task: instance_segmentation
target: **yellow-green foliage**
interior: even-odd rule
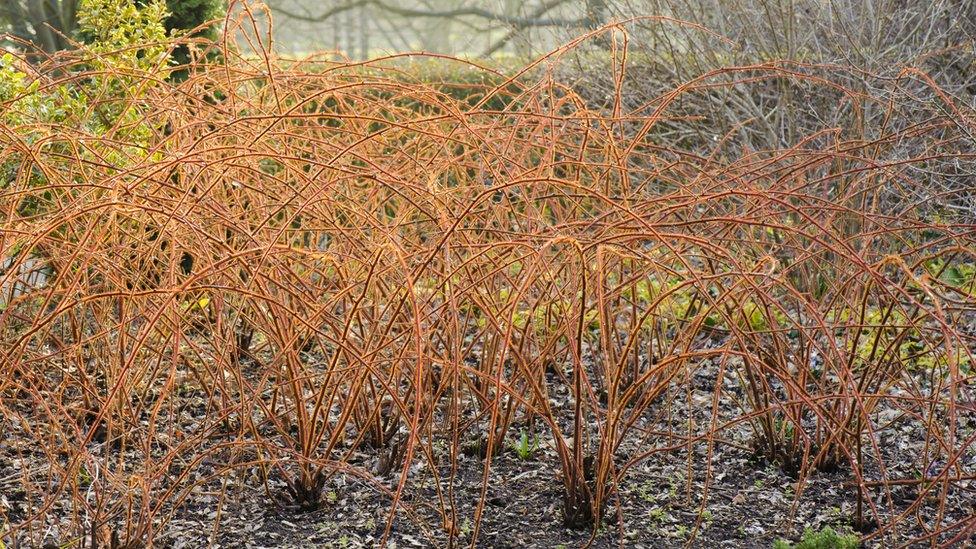
[[[789,321],[789,317],[781,310],[771,306],[768,311],[764,308],[750,299],[741,305],[741,317],[739,317],[739,324],[743,327],[747,327],[754,331],[767,331],[773,329],[780,329],[788,325]]]
[[[94,67],[124,67],[148,69],[166,62],[168,49],[164,20],[168,15],[165,2],[158,0],[152,0],[139,7],[129,0],[84,0],[79,11],[78,20],[80,32],[89,38],[89,50],[99,55],[99,59],[93,62]]]
[[[135,98],[145,94],[154,80],[165,77],[168,51],[163,21],[167,15],[165,3],[157,0],[139,8],[127,0],[85,0],[81,5],[78,18],[80,34],[89,38],[85,66],[78,66],[78,70],[98,71],[83,80],[66,83],[43,83],[20,68],[15,57],[9,53],[0,58],[0,115],[5,123],[12,125],[31,123],[67,125],[80,130],[100,134],[119,123],[138,122],[141,115]],[[98,97],[96,109],[89,109],[88,99]],[[35,137],[27,134],[21,138]]]
[[[961,293],[976,297],[976,263],[970,262],[959,262],[946,266],[945,260],[939,259],[936,259],[925,262],[925,267],[930,276],[937,277],[943,282],[955,288]]]
[[[125,138],[143,144],[150,136],[150,128],[140,122],[143,115],[134,99],[145,94],[155,81],[166,77],[169,51],[164,21],[168,15],[165,2],[154,0],[139,8],[127,0],[85,0],[79,14],[79,27],[83,35],[91,37],[88,49],[93,54],[90,63],[92,69],[111,75],[93,80],[86,91],[91,97],[93,92],[117,100],[100,103],[95,117],[88,122],[91,130],[101,133],[116,125],[126,128]]]
[[[25,71],[11,53],[0,58],[0,122],[17,129],[15,138],[25,145],[41,142],[49,150],[64,150],[65,154],[79,154],[121,168],[145,157],[146,146],[155,130],[146,119],[139,99],[150,93],[152,86],[166,76],[168,47],[163,21],[167,15],[164,1],[156,0],[139,7],[128,0],[86,0],[81,4],[78,17],[80,34],[88,40],[84,62],[73,68],[79,71],[89,71],[84,79],[76,80],[69,77],[57,82],[44,82]],[[20,154],[12,153],[0,161],[0,188],[8,187],[17,177],[24,177],[28,187],[39,187],[48,183],[44,175],[36,171],[21,173],[22,159]],[[91,142],[91,149],[67,151],[64,140],[70,132],[100,136],[111,132],[116,142],[126,142],[124,147],[105,146],[100,140]],[[23,207],[34,212],[39,206],[36,199],[26,199]]]
[[[0,57],[0,121],[13,126],[29,122],[45,124],[70,124],[72,116],[83,111],[84,103],[67,85],[47,86],[42,89],[40,80],[31,77],[19,67],[18,60],[9,52]],[[34,132],[28,132],[21,136],[28,144],[34,142],[40,135]]]
[[[852,336],[849,351],[855,354],[856,364],[864,365],[868,363],[882,361],[896,361],[906,364],[909,368],[930,369],[948,366],[953,358],[963,372],[969,372],[971,359],[969,355],[962,347],[951,351],[930,346],[920,332],[903,311],[896,309],[889,310],[876,307],[870,307],[864,312],[863,325],[857,327],[859,314],[849,308],[845,308],[838,314],[831,314],[830,318],[852,327],[848,329],[850,334],[858,334],[856,345]]]

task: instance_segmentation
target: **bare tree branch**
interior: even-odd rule
[[[371,0],[356,0],[347,3],[338,5],[333,7],[328,10],[317,15],[313,15],[309,13],[303,14],[299,13],[280,7],[277,2],[268,2],[275,13],[280,14],[288,18],[310,22],[322,22],[342,13],[354,9],[365,6],[371,3]]]
[[[568,0],[555,0],[543,5],[548,6],[537,15],[526,17],[515,16],[498,13],[477,7],[462,7],[442,10],[409,8],[403,7],[380,0],[354,0],[343,4],[339,5],[317,15],[301,14],[279,7],[273,7],[275,12],[289,18],[310,22],[321,22],[341,13],[356,8],[366,6],[373,6],[386,12],[405,17],[452,18],[475,17],[505,23],[520,29],[535,27],[550,27],[554,26],[575,27],[585,26],[590,23],[591,15],[572,19],[542,17],[556,5],[564,3]]]
[[[526,27],[516,26],[512,29],[503,37],[490,46],[482,55],[484,57],[489,57],[505,46]],[[551,0],[539,6],[529,17],[535,19],[543,16],[553,9],[567,2],[569,0]]]

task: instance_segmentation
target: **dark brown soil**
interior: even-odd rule
[[[522,459],[508,446],[492,461],[477,543],[481,547],[576,547],[592,543],[593,547],[674,547],[687,543],[696,547],[770,547],[777,538],[796,540],[804,528],[852,530],[857,499],[848,469],[812,475],[801,488],[796,479],[756,457],[749,447],[753,432],[745,422],[725,430],[710,451],[707,441],[685,444],[682,434],[704,432],[709,423],[716,373],[706,366],[663,397],[618,454],[618,465],[641,450],[652,454],[627,472],[618,486],[602,525],[595,535],[563,527],[558,459],[545,441],[529,459]],[[373,547],[381,543],[390,513],[391,499],[372,482],[339,473],[326,482],[323,508],[305,512],[282,502],[286,489],[274,474],[265,487],[256,468],[202,482],[157,533],[156,546],[193,548],[207,546],[228,548]],[[484,459],[460,453],[456,477],[450,482],[450,451],[440,447],[441,504],[427,460],[415,460],[388,538],[388,547],[449,546],[447,530],[440,517],[441,505],[454,509],[459,546],[470,546],[484,478]],[[21,488],[25,462],[35,471],[43,468],[44,454],[28,447],[22,427],[8,424],[0,451],[0,507],[10,523],[25,517],[28,497]],[[912,479],[922,465],[917,462],[923,440],[921,426],[906,420],[894,422],[878,435],[889,479]],[[924,534],[923,525],[937,516],[937,501],[934,497],[896,528],[865,545],[888,548]],[[976,481],[957,483],[946,498],[943,525],[965,519],[976,513]],[[916,499],[916,487],[908,485],[891,487],[890,498],[881,491],[873,494],[884,519],[904,510]],[[356,453],[350,462],[364,471],[374,471],[378,456],[372,449]],[[960,417],[960,436],[971,436],[976,430],[976,412]],[[400,472],[373,480],[395,491]],[[720,420],[741,413],[725,403],[719,412]],[[215,468],[204,462],[193,473],[202,479]],[[976,455],[970,455],[963,468],[970,474],[976,473]],[[35,531],[33,543],[22,536],[21,546],[30,547],[38,538],[57,541]],[[185,410],[190,418],[207,412],[189,403]],[[725,390],[734,395],[739,390],[727,379]],[[879,477],[869,463],[867,473]],[[973,547],[972,539],[957,546]],[[185,398],[199,398],[191,391]]]

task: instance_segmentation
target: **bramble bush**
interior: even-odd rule
[[[340,476],[362,479],[390,504],[383,539],[403,516],[418,521],[432,544],[478,535],[493,485],[492,465],[506,446],[535,463],[554,463],[565,525],[598,531],[630,471],[653,454],[689,452],[689,475],[703,476],[691,459],[731,440],[796,475],[798,497],[810,474],[829,468],[845,475],[856,491],[857,523],[880,525],[868,538],[909,543],[936,537],[949,544],[972,524],[952,510],[924,505],[965,494],[974,440],[965,419],[972,349],[973,227],[937,220],[912,205],[882,201],[891,188],[927,178],[933,156],[966,170],[972,162],[974,113],[919,75],[940,102],[868,94],[779,64],[722,69],[752,81],[798,79],[890,114],[890,129],[873,140],[823,131],[782,149],[753,151],[716,136],[706,152],[670,142],[666,124],[684,97],[714,93],[727,83],[713,75],[694,79],[653,102],[626,108],[619,88],[604,111],[555,78],[563,58],[586,41],[571,43],[515,75],[470,76],[460,88],[404,76],[402,66],[279,59],[269,52],[225,51],[173,81],[162,1],[137,8],[125,0],[91,0],[82,18],[93,41],[87,48],[32,68],[10,55],[2,65],[0,245],[4,307],[0,314],[0,415],[8,448],[25,453],[17,480],[26,496],[9,510],[9,536],[39,546],[44,532],[57,532],[58,541],[135,546],[159,540],[190,499],[206,491],[220,510],[238,493],[271,495],[275,502],[308,510],[335,502],[326,487]],[[713,389],[712,419],[659,433],[656,425],[701,373]],[[918,479],[898,478],[881,438],[891,423],[878,412],[894,412],[918,437]],[[626,23],[601,29],[614,75],[627,72]],[[17,293],[6,291],[30,257],[49,265],[50,277]],[[481,491],[473,498],[454,489],[467,455],[480,461]],[[882,163],[882,154],[911,140],[918,153]],[[437,493],[418,507],[411,491],[428,480]],[[906,501],[890,497],[890,487],[910,483],[919,490]],[[228,35],[253,31],[243,18],[229,21]],[[926,122],[902,124],[905,110]]]

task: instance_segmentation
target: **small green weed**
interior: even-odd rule
[[[530,442],[528,433],[523,429],[522,429],[517,443],[513,444],[513,449],[519,459],[525,461],[533,458],[539,446],[539,440],[538,436],[534,436]]]
[[[815,532],[812,528],[806,528],[800,542],[794,545],[788,541],[781,539],[774,542],[773,549],[856,549],[860,545],[858,536],[854,534],[841,534],[837,532],[829,526]]]

